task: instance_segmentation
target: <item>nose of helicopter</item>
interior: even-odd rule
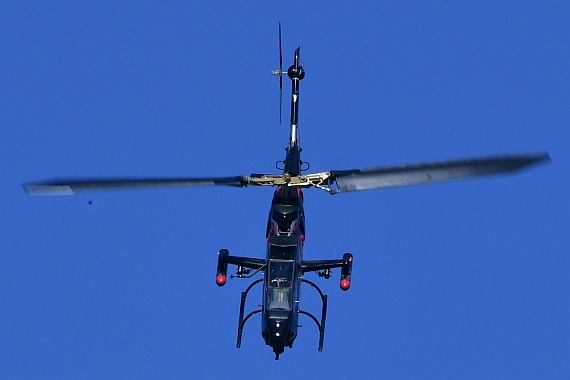
[[[284,340],[289,330],[289,320],[287,311],[275,310],[267,310],[267,331],[268,337],[272,340]]]

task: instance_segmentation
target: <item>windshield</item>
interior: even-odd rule
[[[291,288],[281,288],[269,287],[267,293],[267,309],[287,310],[291,310],[291,298],[290,296],[291,292]]]
[[[291,299],[291,294],[294,265],[294,261],[276,260],[269,260],[269,274],[267,294],[267,308],[271,309],[290,310],[292,306]]]
[[[269,248],[269,257],[275,259],[288,259],[293,260],[295,259],[296,251],[297,246],[283,246],[271,245],[270,243]],[[291,270],[292,272],[292,267]]]
[[[293,275],[294,261],[274,260],[269,260],[269,286],[278,287],[290,287]]]

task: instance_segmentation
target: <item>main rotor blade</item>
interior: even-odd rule
[[[234,177],[217,177],[195,178],[127,178],[105,179],[60,179],[28,184],[23,185],[25,192],[31,195],[70,195],[79,192],[98,190],[134,189],[151,188],[191,187],[204,186],[226,186],[243,187],[248,185],[248,177],[240,176]]]
[[[489,157],[472,159],[426,163],[387,167],[347,170],[332,170],[330,179],[335,180],[338,188],[337,193],[355,191],[403,186],[485,175],[519,170],[533,164],[550,161],[550,157],[546,153]]]

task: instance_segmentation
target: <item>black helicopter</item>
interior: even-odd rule
[[[282,170],[282,174],[252,174],[248,176],[193,178],[60,179],[22,185],[26,193],[34,195],[64,195],[78,192],[96,190],[208,186],[276,186],[269,213],[266,231],[267,250],[266,259],[231,256],[226,248],[219,251],[215,284],[222,286],[226,284],[228,264],[236,265],[237,271],[236,278],[249,278],[261,271],[264,278],[257,279],[242,293],[238,325],[237,348],[241,347],[242,329],[249,318],[258,313],[262,313],[262,335],[266,344],[272,347],[276,361],[287,346],[291,348],[297,336],[299,314],[308,315],[317,325],[320,335],[318,350],[322,352],[327,308],[327,296],[312,282],[304,278],[305,273],[314,271],[321,277],[329,279],[333,268],[340,268],[340,287],[344,292],[350,288],[353,259],[352,254],[346,252],[340,260],[303,260],[303,248],[305,237],[305,220],[302,189],[314,187],[333,194],[355,191],[403,186],[491,174],[515,171],[533,164],[550,161],[548,153],[540,153],[491,157],[364,169],[334,170],[312,174],[303,174],[308,168],[308,163],[302,161],[298,124],[299,94],[300,81],[305,77],[305,72],[300,63],[300,46],[294,51],[294,63],[284,72],[282,66],[281,24],[279,27],[279,68],[271,73],[279,77],[281,95],[284,74],[292,80],[292,91],[290,121],[290,136],[285,159],[277,162],[276,168]],[[300,308],[301,283],[306,283],[317,289],[322,301],[321,320]],[[252,287],[263,281],[263,301],[260,309],[252,311],[244,317],[246,298]]]

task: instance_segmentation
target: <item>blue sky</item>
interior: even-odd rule
[[[313,379],[334,377],[417,378],[568,378],[570,374],[569,294],[570,194],[569,120],[570,6],[564,1],[528,2],[353,2],[326,1],[260,4],[256,2],[60,2],[56,3],[3,1],[0,17],[0,145],[0,221],[0,378],[186,378],[294,376]],[[272,190],[264,188],[213,188],[92,193],[68,197],[27,197],[20,183],[63,176],[224,176],[275,171],[273,162],[283,159],[289,131],[287,122],[279,126],[278,80],[269,73],[278,66],[277,24],[282,21],[284,66],[291,64],[294,49],[301,45],[301,60],[307,74],[301,85],[299,121],[304,158],[314,171],[370,167],[504,153],[548,151],[554,162],[519,174],[439,184],[331,196],[316,189],[304,191],[307,228],[305,259],[340,258],[345,251],[355,254],[352,287],[346,294],[338,288],[338,273],[328,282],[308,273],[330,297],[324,351],[317,353],[318,333],[312,321],[303,317],[299,337],[278,363],[260,336],[259,317],[253,317],[245,327],[241,350],[235,348],[240,293],[250,282],[234,279],[221,289],[215,285],[216,253],[226,247],[234,255],[264,257],[264,231]],[[302,308],[318,314],[318,300],[309,287],[304,287]],[[288,115],[289,80],[284,81],[284,115]],[[260,297],[253,290],[248,306],[253,310]]]

